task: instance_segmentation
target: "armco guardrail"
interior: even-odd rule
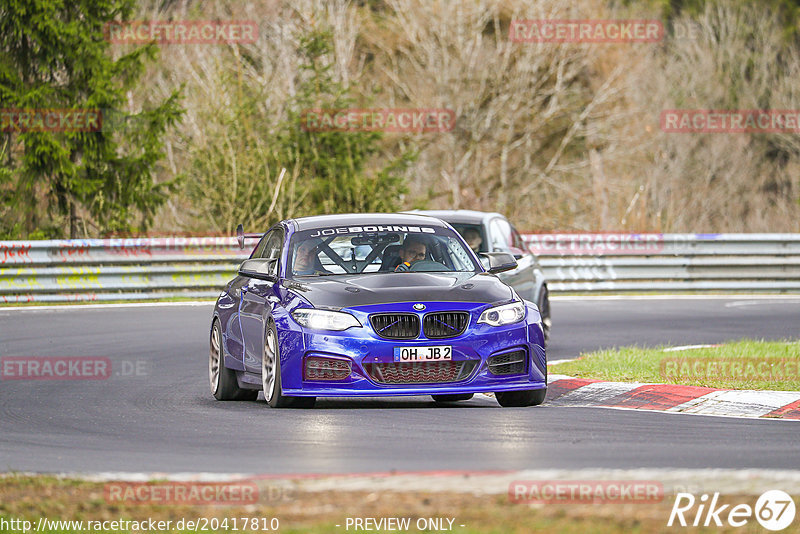
[[[219,294],[220,290],[235,274],[237,265],[250,254],[251,247],[241,251],[234,237],[177,237],[171,238],[99,239],[34,241],[0,241],[0,299],[4,302],[40,302],[156,299],[173,297],[212,298]]]
[[[552,292],[638,291],[643,292],[686,291],[748,291],[793,292],[800,291],[800,234],[530,234],[523,237],[531,249],[538,256]]]
[[[800,292],[800,234],[528,234],[523,238],[538,257],[552,292],[677,291],[743,291]],[[241,251],[234,238],[222,237],[176,238],[104,239],[34,241],[0,241],[0,299],[4,302],[38,302],[152,299],[175,297],[214,298],[235,273],[237,265],[250,254],[251,246]]]

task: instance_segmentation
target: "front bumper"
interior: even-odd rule
[[[426,312],[464,310],[470,312],[470,322],[464,333],[456,337],[444,339],[427,339],[423,335],[413,340],[389,340],[381,338],[370,328],[368,317],[371,313],[386,312],[388,306],[371,306],[347,310],[354,314],[364,326],[340,332],[323,332],[304,329],[287,316],[280,327],[281,359],[283,394],[290,396],[350,397],[450,394],[511,391],[546,388],[546,357],[536,308],[528,304],[526,319],[516,324],[499,327],[476,323],[481,311],[489,306],[460,303],[427,303]],[[452,346],[452,361],[457,362],[470,362],[471,371],[456,381],[428,383],[380,383],[368,369],[371,364],[394,364],[394,347],[443,346]],[[345,360],[350,363],[351,374],[344,380],[306,380],[303,373],[305,359],[312,356]],[[497,376],[490,371],[488,363],[491,357],[519,350],[524,351],[527,359],[524,373]],[[411,303],[391,304],[391,312],[414,312]]]

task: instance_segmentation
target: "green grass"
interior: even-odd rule
[[[627,382],[648,382],[678,384],[733,389],[800,391],[800,342],[771,342],[752,340],[743,340],[714,347],[677,351],[664,351],[665,347],[653,348],[627,347],[598,351],[581,355],[578,360],[550,367],[550,372],[583,378]]]

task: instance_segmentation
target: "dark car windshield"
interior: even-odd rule
[[[297,232],[291,237],[287,275],[293,277],[337,275],[359,273],[383,273],[394,272],[401,263],[406,262],[407,270],[417,272],[479,272],[481,268],[458,235],[448,228],[436,227],[396,225],[380,226],[370,226],[330,227]]]

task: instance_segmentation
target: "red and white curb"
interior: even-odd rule
[[[782,391],[728,390],[682,385],[627,383],[582,379],[561,375],[550,375],[546,400],[546,404],[552,406],[589,407],[602,407],[656,411],[697,415],[792,420],[800,420],[800,392]]]

